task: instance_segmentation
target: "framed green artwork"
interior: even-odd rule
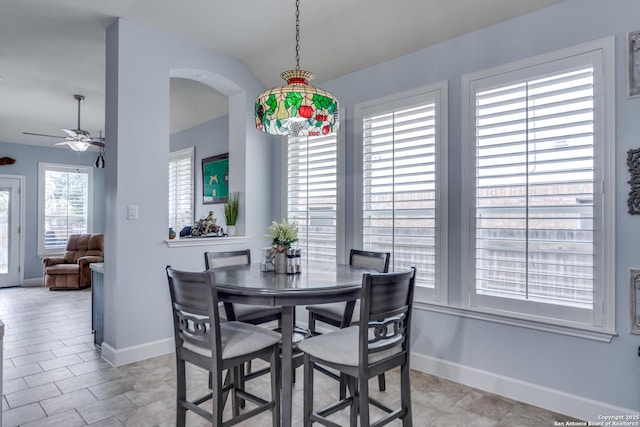
[[[228,153],[220,155],[214,156],[202,159],[203,194],[203,204],[224,203],[227,201],[229,192],[228,164]]]

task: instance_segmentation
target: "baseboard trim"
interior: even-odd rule
[[[116,349],[105,342],[102,343],[102,359],[114,366],[120,366],[139,361],[167,354],[175,351],[174,339],[172,338],[171,338],[129,347],[122,349]]]
[[[523,381],[482,370],[421,354],[411,353],[411,367],[419,371],[437,376],[485,391],[539,407],[585,421],[596,422],[602,421],[597,417],[606,414],[636,414],[637,411],[619,407],[602,402]]]

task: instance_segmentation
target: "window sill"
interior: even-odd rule
[[[603,342],[611,342],[612,338],[618,335],[615,330],[609,330],[594,328],[565,325],[522,318],[518,318],[487,311],[467,308],[447,306],[443,305],[421,302],[416,302],[414,305],[416,309],[424,310],[467,318],[480,320],[542,331],[570,336]]]
[[[171,248],[178,247],[210,246],[238,244],[247,244],[249,237],[247,236],[236,236],[230,237],[211,237],[179,238],[169,240],[165,240],[166,245]]]

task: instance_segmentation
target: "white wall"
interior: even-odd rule
[[[253,122],[253,105],[255,98],[263,89],[239,61],[189,44],[125,20],[117,20],[107,31],[106,110],[106,131],[110,136],[110,150],[106,173],[105,277],[105,341],[103,345],[103,357],[117,365],[173,351],[173,331],[165,265],[186,270],[204,270],[203,247],[169,248],[165,241],[167,237],[167,196],[169,145],[169,77],[194,78],[197,73],[206,73],[211,77],[206,81],[217,90],[229,97],[229,141],[231,190],[243,191],[243,209],[239,217],[239,232],[261,237],[270,222],[272,206],[268,191],[271,174],[271,144],[278,142],[255,130]],[[126,219],[128,205],[138,205],[139,220]],[[264,244],[263,240],[250,240],[249,248],[257,252]]]
[[[640,238],[640,217],[627,215],[626,204],[629,178],[625,162],[627,150],[640,146],[640,99],[626,99],[626,33],[640,29],[640,3],[636,0],[569,0],[560,4],[438,45],[319,85],[335,94],[346,109],[347,183],[347,230],[354,230],[353,182],[354,144],[353,108],[356,103],[444,80],[449,83],[449,271],[450,301],[460,301],[461,275],[461,174],[461,78],[464,74],[613,35],[616,40],[616,141],[609,142],[616,145],[616,225],[616,327],[618,334],[610,344],[419,309],[415,315],[415,330],[413,367],[434,372],[453,379],[581,418],[596,421],[598,415],[613,415],[623,412],[640,412],[640,359],[637,355],[640,337],[629,333],[628,267],[640,267],[640,253],[637,249]],[[348,233],[346,248],[355,245],[354,234]]]

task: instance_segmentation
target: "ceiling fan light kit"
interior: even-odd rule
[[[296,0],[296,69],[283,72],[281,76],[287,83],[286,85],[267,90],[260,94],[256,101],[254,109],[256,128],[269,134],[295,136],[320,136],[335,132],[339,124],[338,111],[338,101],[332,94],[322,89],[309,85],[309,81],[315,77],[313,73],[300,69],[299,62],[299,0]]]
[[[75,151],[81,152],[86,151],[91,144],[87,142],[80,140],[70,139],[66,141],[61,143],[56,144],[56,145],[65,144],[69,145],[70,148]]]

